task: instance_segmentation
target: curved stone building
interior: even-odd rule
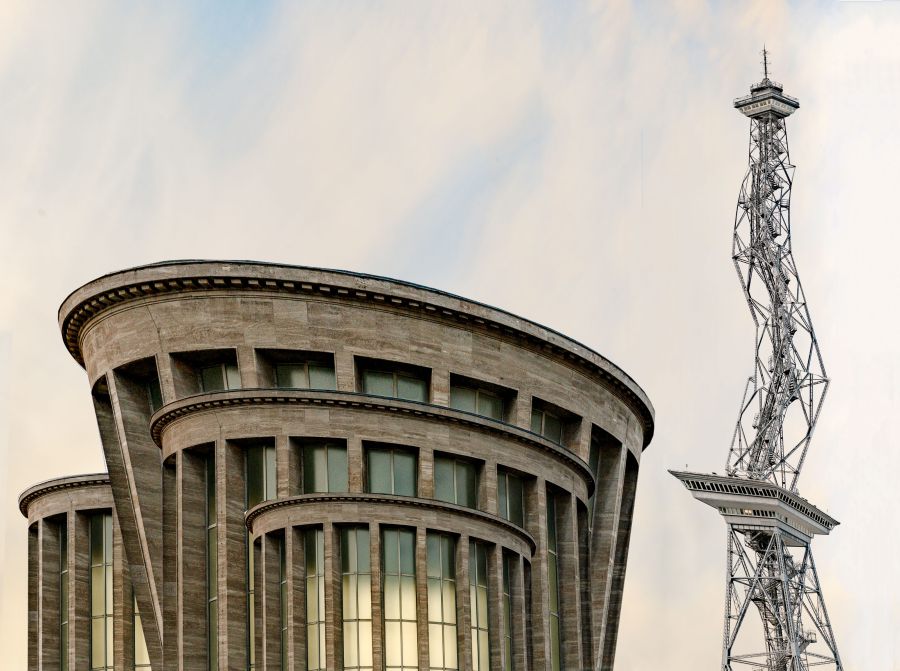
[[[653,433],[653,409],[644,392],[627,374],[597,353],[553,331],[495,308],[416,285],[352,273],[259,263],[190,261],[158,264],[106,275],[68,296],[58,313],[64,342],[89,379],[109,475],[67,478],[32,487],[19,502],[29,521],[29,636],[31,669],[183,669],[514,670],[612,669],[639,460]]]

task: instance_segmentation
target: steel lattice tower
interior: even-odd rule
[[[811,550],[812,536],[829,533],[838,522],[798,495],[797,484],[828,384],[809,312],[792,254],[789,212],[793,170],[789,155],[786,120],[799,106],[798,100],[784,94],[782,85],[768,78],[768,55],[763,51],[764,79],[751,87],[750,95],[735,99],[734,106],[750,119],[749,167],[741,187],[734,226],[733,258],[756,328],[754,370],[746,385],[724,475],[672,472],[699,500],[717,509],[727,523],[727,572],[722,667],[726,671],[747,667],[772,671],[806,671],[812,667],[843,671]],[[748,615],[754,609],[760,617],[756,626]]]

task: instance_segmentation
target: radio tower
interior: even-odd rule
[[[785,119],[800,107],[797,100],[783,93],[782,85],[769,79],[768,52],[763,50],[763,81],[751,86],[750,95],[736,99],[733,106],[750,119],[749,167],[741,187],[736,212],[732,255],[756,329],[754,370],[746,385],[724,475],[672,472],[698,500],[717,509],[727,524],[727,572],[722,664],[723,671],[748,667],[770,671],[806,671],[812,667],[843,671],[811,550],[812,537],[828,533],[838,522],[797,494],[797,484],[828,384],[813,326],[792,253],[789,213],[793,171],[789,156]]]

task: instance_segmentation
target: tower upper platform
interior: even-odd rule
[[[799,108],[799,100],[783,93],[783,86],[779,83],[770,79],[766,76],[758,83],[751,86],[751,90],[749,95],[734,99],[734,107],[750,118],[755,118],[768,114],[772,114],[779,118],[787,117]]]

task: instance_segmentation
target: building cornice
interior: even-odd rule
[[[244,261],[173,261],[139,267],[103,276],[77,289],[65,299],[58,312],[59,324],[66,347],[80,365],[84,365],[81,344],[84,331],[92,320],[108,310],[133,302],[181,293],[189,294],[225,291],[296,295],[326,300],[360,303],[457,325],[501,339],[563,362],[593,376],[628,405],[641,420],[643,427],[643,448],[649,444],[654,432],[654,410],[645,392],[627,373],[597,352],[553,330],[508,312],[445,292],[392,279],[344,271]]]
[[[150,426],[151,437],[158,446],[162,448],[162,435],[166,427],[178,420],[193,414],[237,407],[262,406],[336,407],[416,417],[441,422],[461,424],[468,428],[518,442],[548,453],[582,475],[588,486],[589,494],[594,490],[595,484],[589,465],[575,454],[537,434],[514,425],[448,407],[352,392],[305,390],[242,389],[213,392],[190,396],[164,406],[152,416]]]
[[[107,473],[96,473],[56,478],[32,485],[21,493],[18,499],[18,507],[24,517],[28,518],[28,508],[32,502],[48,494],[68,489],[76,489],[109,485],[109,477]]]
[[[245,523],[249,531],[253,534],[253,524],[256,519],[270,511],[282,508],[324,503],[343,503],[373,505],[396,505],[436,511],[444,515],[456,515],[478,520],[491,525],[497,526],[518,537],[529,546],[533,555],[537,547],[534,538],[522,528],[499,516],[475,509],[431,499],[413,497],[363,493],[331,493],[329,494],[306,494],[266,501],[252,508],[245,513]]]

